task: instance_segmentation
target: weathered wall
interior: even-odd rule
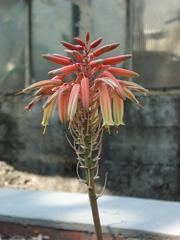
[[[171,95],[155,95],[143,100],[145,105],[144,110],[138,109],[133,106],[127,106],[126,119],[126,126],[120,129],[118,134],[114,134],[106,137],[106,146],[104,149],[104,161],[110,171],[110,175],[108,184],[112,189],[120,194],[141,196],[142,197],[151,197],[155,198],[176,200],[180,199],[180,158],[179,154],[180,134],[179,128],[180,110],[180,98],[177,94]]]
[[[72,155],[71,150],[67,144],[64,133],[63,128],[59,126],[59,121],[55,115],[51,122],[51,127],[48,128],[47,133],[43,136],[43,130],[40,124],[42,115],[40,106],[38,106],[30,112],[26,112],[24,109],[25,99],[22,97],[7,97],[2,105],[1,103],[0,122],[0,128],[1,144],[0,153],[1,159],[5,160],[13,164],[16,168],[32,172],[49,175],[56,174],[64,175],[65,174],[76,175],[73,173],[71,173],[72,169],[75,164],[74,156],[70,157]]]
[[[165,199],[180,200],[180,153],[179,149],[180,135],[179,131],[180,107],[180,92],[167,90],[143,99],[145,107],[143,110],[127,103],[125,118],[126,126],[121,127],[118,134],[105,135],[102,162],[102,173],[108,170],[109,174],[107,188],[118,194]],[[138,79],[140,84],[152,87],[173,87],[179,85],[178,56],[173,57],[174,51],[164,46],[165,55],[160,52],[157,37],[162,35],[154,35],[153,28],[163,30],[171,47],[178,50],[177,45],[178,38],[173,38],[174,34],[169,34],[170,29],[179,35],[179,28],[166,24],[162,17],[171,21],[171,13],[169,17],[169,7],[160,11],[153,1],[128,1],[123,0],[109,1],[94,1],[74,0],[72,1],[79,9],[79,20],[74,23],[80,34],[84,37],[84,33],[88,30],[92,33],[92,39],[103,35],[106,43],[119,41],[121,48],[114,54],[137,51],[134,55],[133,69],[139,72],[142,77]],[[75,157],[65,138],[65,126],[60,126],[56,115],[52,120],[46,135],[42,136],[42,129],[40,125],[41,117],[41,111],[40,106],[28,113],[24,110],[25,98],[21,97],[0,97],[0,153],[1,159],[9,162],[19,169],[50,175],[58,174],[63,175],[75,175],[75,168],[76,164]],[[33,76],[37,80],[46,77],[49,67],[40,57],[42,53],[59,51],[59,39],[67,40],[71,39],[72,31],[71,1],[50,1],[39,0],[33,1],[32,12],[32,60]],[[17,8],[12,8],[4,1],[0,13],[0,19],[6,19],[0,22],[1,28],[1,47],[0,51],[2,56],[0,65],[1,75],[1,92],[12,91],[24,87],[24,54],[22,50],[25,43],[24,36],[24,6],[20,0]],[[144,52],[145,42],[148,38],[157,44],[150,45],[155,50]],[[151,31],[144,31],[148,25],[153,34],[147,36],[141,35]],[[134,2],[138,5],[132,10],[130,6]],[[175,12],[172,19],[175,19],[177,7],[174,7]],[[131,22],[133,18],[130,14],[135,15],[134,22]],[[177,73],[177,82],[173,73]],[[172,36],[171,41],[167,36]],[[129,69],[131,65],[129,61],[128,65]],[[178,26],[178,22],[173,23]],[[146,11],[142,10],[145,6]]]
[[[133,105],[127,103],[125,118],[126,126],[121,127],[118,134],[114,132],[110,135],[105,133],[102,163],[101,168],[103,175],[106,170],[109,174],[107,188],[116,194],[146,197],[163,199],[180,200],[180,163],[179,154],[180,134],[179,129],[180,125],[179,121],[180,115],[180,97],[176,92],[170,94],[160,93],[160,95],[154,95],[142,100],[145,106],[144,109],[140,109]],[[42,130],[40,126],[41,114],[40,106],[28,114],[23,110],[24,98],[20,97],[14,98],[10,97],[3,103],[1,103],[0,116],[0,157],[20,169],[50,175],[54,174],[67,175],[75,175],[75,164],[74,155],[65,138],[64,127],[60,126],[56,114],[52,120],[46,135],[42,136]]]

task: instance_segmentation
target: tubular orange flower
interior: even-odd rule
[[[68,106],[68,115],[71,121],[72,121],[75,115],[77,107],[78,100],[80,88],[80,85],[78,84],[74,84],[74,86],[72,88],[69,99]]]
[[[59,54],[55,54],[57,53],[51,55],[55,56],[59,58],[63,58],[67,60],[71,63],[73,62],[72,59],[66,56]]]
[[[55,63],[63,65],[67,65],[71,64],[71,59],[69,60],[62,57],[60,57],[48,54],[41,55],[44,57],[44,58]]]
[[[124,113],[124,101],[120,98],[119,97],[117,94],[117,93],[114,92],[113,95],[113,117],[115,126],[124,125],[123,117]]]
[[[82,48],[82,46],[80,45],[74,45],[70,43],[63,41],[61,41],[61,44],[67,48],[71,50],[81,50]]]
[[[96,50],[92,53],[93,57],[96,57],[105,53],[111,51],[119,46],[119,43],[113,43],[109,45],[106,45]]]
[[[89,106],[89,90],[90,92],[89,85],[89,79],[85,77],[83,79],[82,77],[81,84],[81,95],[83,107],[87,110],[88,110]]]
[[[90,39],[90,33],[88,31],[86,34],[86,43],[88,43]]]
[[[108,88],[106,84],[102,84],[99,86],[100,98],[100,104],[103,120],[103,125],[105,128],[109,128],[109,126],[113,126],[114,124],[112,119],[112,115],[111,100],[108,90]]]
[[[37,88],[44,87],[44,86],[48,86],[52,88],[53,87],[58,86],[62,84],[62,81],[60,80],[53,81],[51,80],[43,80],[41,81],[40,81],[31,85],[28,87],[22,90],[23,93],[26,93]]]
[[[130,58],[132,55],[128,54],[129,55],[122,55],[111,57],[104,59],[103,64],[107,65],[112,64],[112,65],[121,63],[122,62]]]
[[[139,76],[139,74],[133,71],[128,70],[120,68],[112,67],[111,67],[107,70],[109,71],[116,76],[120,76],[131,77],[135,77]]]
[[[103,63],[103,59],[98,59],[96,60],[90,61],[89,66],[92,68],[98,65]]]
[[[97,39],[90,44],[90,48],[95,48],[101,43],[103,39],[101,38],[99,38]]]
[[[65,49],[65,53],[66,52],[74,57],[75,57],[76,60],[82,62],[83,60],[83,55],[82,57],[81,53],[77,52],[79,51],[73,50]]]
[[[74,39],[77,43],[83,47],[85,47],[85,42],[81,39],[77,37],[74,37]]]
[[[64,91],[63,93],[59,93],[58,98],[58,108],[59,118],[62,123],[64,123],[68,121],[68,105],[70,93],[69,91]]]
[[[100,75],[107,78],[114,82],[115,86],[116,85],[115,89],[119,96],[124,100],[126,99],[125,94],[121,85],[120,83],[119,85],[119,80],[116,79],[113,75],[114,74],[109,73],[111,72],[105,71]]]
[[[54,99],[50,102],[51,103],[47,105],[43,110],[43,118],[41,123],[44,127],[44,132],[42,133],[45,133],[47,127],[49,122],[49,120],[52,115],[53,111],[55,107],[56,101],[56,99]]]
[[[48,74],[53,75],[57,75],[70,73],[74,71],[75,71],[76,67],[76,65],[74,64],[70,64],[72,65],[65,66],[61,68],[53,70],[49,72],[48,73]]]

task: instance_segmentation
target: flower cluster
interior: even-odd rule
[[[45,98],[46,100],[43,106],[43,116],[42,125],[46,128],[50,118],[56,106],[58,107],[59,118],[62,123],[67,122],[72,122],[77,112],[78,106],[81,106],[85,112],[91,111],[92,105],[92,99],[98,103],[98,114],[100,113],[103,119],[102,126],[108,128],[111,126],[118,126],[123,123],[124,107],[124,101],[128,99],[140,105],[138,100],[133,93],[133,91],[146,95],[148,90],[133,82],[125,80],[121,80],[120,77],[125,77],[130,78],[138,76],[136,72],[113,66],[119,64],[131,57],[131,55],[120,55],[112,57],[102,58],[96,58],[103,54],[111,51],[118,47],[119,43],[114,43],[96,48],[102,43],[102,38],[97,39],[91,43],[89,42],[90,38],[89,32],[86,35],[85,41],[79,38],[74,38],[76,44],[72,44],[67,42],[61,41],[62,45],[66,48],[65,51],[70,57],[58,54],[49,54],[43,55],[44,58],[56,64],[62,65],[63,66],[49,72],[52,77],[50,80],[44,80],[34,83],[22,91],[23,93],[27,93],[33,90],[37,90],[33,94],[33,99],[25,108],[29,110],[41,99]]]

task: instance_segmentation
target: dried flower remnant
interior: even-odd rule
[[[27,93],[35,89],[32,100],[26,107],[29,111],[40,99],[46,99],[43,108],[43,117],[42,124],[46,130],[53,112],[57,105],[59,118],[62,123],[69,122],[69,131],[72,137],[72,141],[68,140],[75,151],[77,156],[77,174],[79,179],[87,184],[96,231],[98,239],[102,239],[102,235],[96,201],[97,197],[94,186],[94,180],[98,178],[99,162],[101,152],[103,129],[107,129],[110,132],[111,127],[117,127],[124,124],[123,118],[124,114],[124,101],[128,99],[137,104],[141,105],[139,101],[136,97],[133,92],[139,93],[147,96],[148,90],[133,82],[126,80],[121,80],[120,77],[130,78],[139,76],[136,72],[114,66],[130,58],[130,54],[104,58],[96,58],[117,48],[120,44],[116,43],[109,44],[96,48],[103,42],[101,37],[89,44],[91,34],[87,33],[84,41],[77,37],[73,39],[78,44],[74,44],[62,41],[62,45],[66,48],[65,51],[69,56],[65,56],[58,54],[46,54],[42,56],[46,59],[62,66],[49,72],[53,77],[49,80],[43,80],[33,84],[20,92]],[[84,180],[80,175],[80,169],[85,169]]]

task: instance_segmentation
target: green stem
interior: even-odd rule
[[[100,220],[99,213],[98,209],[97,200],[95,189],[95,185],[93,176],[90,170],[89,178],[90,176],[90,185],[88,189],[89,200],[90,202],[91,208],[94,224],[96,234],[97,238],[97,240],[103,240],[102,230]]]

